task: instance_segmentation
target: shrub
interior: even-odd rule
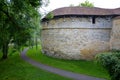
[[[54,16],[55,15],[51,12],[47,14],[46,18],[48,19],[52,19]]]
[[[111,80],[120,80],[120,52],[118,51],[114,51],[116,52],[105,53],[99,54],[96,56],[97,62],[99,62],[102,66],[106,68],[111,78]]]

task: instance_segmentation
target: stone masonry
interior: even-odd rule
[[[42,39],[42,46],[44,53],[45,53],[50,56],[66,59],[90,59],[94,57],[94,55],[100,52],[106,51],[110,49],[109,47],[110,34],[112,26],[112,21],[109,17],[107,18],[96,18],[96,24],[92,24],[90,16],[89,18],[77,18],[73,17],[71,18],[62,18],[55,20],[54,19],[50,21],[46,25],[46,22],[44,23],[43,24]]]
[[[62,8],[54,10],[53,12],[55,16],[53,19],[47,20],[42,21],[42,31],[41,35],[42,47],[42,52],[47,55],[50,56],[63,59],[76,60],[82,59],[87,60],[89,60],[94,59],[94,58],[96,54],[108,51],[114,49],[120,50],[120,17],[116,17],[120,15],[120,8],[111,10],[107,9],[94,8],[74,7],[65,7],[67,8]]]
[[[120,18],[118,17],[114,19],[113,22],[113,26],[111,34],[111,40],[110,38],[111,46],[110,44],[111,49],[118,50],[120,50]]]

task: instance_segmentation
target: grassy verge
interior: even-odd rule
[[[0,80],[70,80],[70,79],[62,77],[58,75],[50,73],[51,72],[44,71],[35,67],[30,64],[29,64],[21,59],[18,53],[14,53],[14,54],[11,53],[8,57],[8,59],[2,61],[0,60]],[[0,57],[1,59],[2,54],[0,52]]]
[[[45,64],[58,68],[74,72],[88,75],[97,77],[102,78],[110,79],[109,78],[109,76],[107,72],[102,66],[98,64],[93,61],[89,61],[79,60],[75,61],[77,60],[65,60],[53,58],[47,56],[43,54],[42,54],[40,49],[36,50],[35,48],[33,49],[28,50],[27,55],[28,56],[33,59],[42,63]]]

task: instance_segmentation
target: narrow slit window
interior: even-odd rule
[[[92,24],[95,24],[95,17],[92,17]]]

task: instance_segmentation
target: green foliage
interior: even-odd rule
[[[27,55],[31,58],[41,63],[45,64],[58,68],[65,70],[66,70],[82,74],[84,74],[97,77],[109,79],[109,76],[105,69],[100,65],[93,61],[76,60],[66,60],[58,59],[47,56],[43,54],[42,53],[40,47],[36,50],[35,48],[28,50],[28,51]]]
[[[86,1],[78,4],[77,6],[84,7],[94,7],[94,4],[90,2],[87,0]],[[68,6],[73,7],[77,5],[71,4]]]
[[[111,52],[119,53],[120,51],[120,50],[116,49],[112,49]]]
[[[105,53],[97,55],[96,60],[97,58],[97,61],[103,65],[107,70],[109,73],[111,77],[111,80],[120,80],[120,52],[116,51],[118,52],[114,51],[116,52]]]
[[[55,15],[51,12],[49,12],[46,17],[48,19],[52,19],[54,16]]]
[[[17,49],[20,49],[20,47],[26,45],[27,41],[31,41],[32,43],[32,38],[34,33],[39,26],[40,28],[40,14],[38,12],[38,8],[42,5],[43,1],[44,0],[0,0],[0,49],[2,49],[3,53],[3,55],[7,54],[9,46],[8,48],[9,43],[10,44],[14,44]]]
[[[89,2],[90,1],[86,0],[85,2],[79,4],[78,6],[85,7],[94,7],[94,4]]]

